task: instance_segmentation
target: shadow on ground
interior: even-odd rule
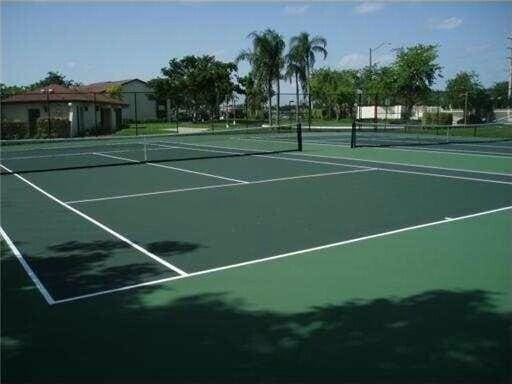
[[[2,358],[2,382],[50,382],[54,383],[85,382],[145,383],[164,382],[253,382],[264,383],[361,382],[454,383],[509,382],[511,347],[509,330],[510,318],[495,311],[492,305],[492,294],[484,291],[430,291],[404,298],[345,302],[292,314],[251,310],[240,300],[233,300],[229,293],[201,294],[175,299],[171,287],[148,287],[137,291],[52,307],[45,305],[34,290],[27,290],[30,284],[13,257],[3,257],[4,285],[9,286],[8,295],[3,289],[2,312],[3,349]],[[144,305],[144,298],[160,289],[168,291],[168,302],[155,306]]]
[[[73,240],[51,245],[39,253],[32,255],[25,254],[25,258],[55,299],[63,299],[76,296],[140,283],[161,278],[173,276],[173,272],[148,257],[133,250],[131,246],[120,240],[79,241]],[[202,247],[200,244],[178,241],[163,241],[145,244],[145,248],[172,263],[173,256],[191,252]]]

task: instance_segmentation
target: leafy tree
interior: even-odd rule
[[[299,110],[299,102],[300,104],[299,95],[299,84],[305,84],[306,80],[305,65],[303,61],[303,57],[298,54],[300,53],[296,50],[292,50],[285,56],[286,70],[284,78],[290,82],[295,81],[296,98],[295,102],[296,110],[296,121],[299,122],[300,121]]]
[[[312,72],[310,88],[312,97],[315,101],[315,106],[319,107],[331,117],[331,113],[334,111],[336,119],[340,119],[343,115],[348,115],[352,111],[352,107],[355,103],[356,89],[358,78],[358,72],[355,70],[344,70],[338,71],[327,68],[323,68]]]
[[[305,32],[301,32],[300,34],[291,38],[289,52],[292,56],[297,58],[297,62],[304,67],[300,70],[305,73],[303,84],[302,83],[303,89],[308,95],[309,108],[311,111],[311,93],[310,84],[311,76],[316,60],[316,54],[321,54],[325,60],[328,53],[326,49],[327,43],[326,39],[321,36],[310,37],[309,33]]]
[[[258,112],[262,110],[262,104],[266,101],[265,94],[265,90],[262,84],[258,83],[254,76],[253,72],[249,72],[249,74],[243,77],[239,77],[238,80],[239,88],[238,93],[239,93],[245,96],[248,110],[248,117],[254,117]]]
[[[4,99],[12,95],[24,92],[26,91],[26,87],[13,85],[15,86],[8,86],[3,83],[0,83],[0,99]]]
[[[479,81],[478,75],[474,72],[461,71],[454,78],[447,81],[446,92],[447,100],[452,108],[457,108],[464,109],[464,114],[468,122],[479,122],[483,120],[488,120],[493,118],[493,105],[490,93],[485,90]],[[466,108],[466,98],[467,100],[467,111]]]
[[[438,47],[434,45],[425,45],[420,44],[411,47],[396,49],[397,54],[396,59],[393,65],[395,90],[397,94],[402,100],[405,107],[405,117],[410,118],[413,106],[419,102],[426,99],[436,78],[441,77],[441,66],[437,63],[438,55]]]
[[[115,85],[111,85],[107,87],[106,92],[109,96],[118,99],[120,99],[122,94],[122,89],[121,85],[117,85],[119,84]]]
[[[269,125],[272,125],[272,106],[273,84],[276,81],[278,94],[277,107],[277,114],[279,122],[279,99],[281,72],[284,66],[284,59],[283,55],[285,47],[285,43],[281,35],[271,29],[267,29],[262,32],[252,32],[247,37],[252,39],[252,49],[248,50],[242,50],[238,56],[235,62],[246,61],[251,65],[254,76],[257,83],[264,84],[267,95],[268,105],[268,117]]]
[[[493,85],[489,90],[489,92],[493,100],[494,108],[506,108],[512,105],[512,100],[508,100],[508,82],[502,81],[503,82],[498,82]]]
[[[233,63],[226,63],[216,60],[214,56],[207,55],[201,56],[190,55],[180,59],[170,59],[168,67],[160,69],[164,78],[153,79],[150,83],[154,90],[156,98],[160,100],[170,99],[176,109],[182,107],[192,110],[194,122],[200,115],[208,113],[213,117],[218,111],[220,104],[232,96],[235,86],[231,78],[238,67]]]
[[[31,89],[35,89],[45,87],[52,84],[56,84],[68,87],[77,86],[81,84],[72,80],[66,80],[66,76],[57,71],[49,71],[46,77],[39,81],[30,85],[28,88]]]

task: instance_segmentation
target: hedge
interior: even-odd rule
[[[453,115],[452,113],[444,112],[424,112],[422,118],[422,124],[425,125],[452,125],[453,121]]]

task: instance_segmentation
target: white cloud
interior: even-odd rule
[[[299,5],[294,6],[287,5],[284,9],[284,14],[289,15],[299,15],[303,14],[308,10],[310,6],[308,5],[303,5],[297,6]]]
[[[77,64],[75,61],[68,61],[66,64],[67,67],[71,69],[75,68]]]
[[[465,51],[470,54],[474,54],[481,53],[488,51],[489,49],[493,47],[494,46],[490,43],[484,43],[480,44],[477,44],[466,46]]]
[[[353,54],[348,54],[343,56],[339,62],[339,66],[342,68],[346,68],[355,69],[363,67],[367,65],[368,65],[368,61],[369,59],[367,55],[365,55],[358,53],[351,53]]]
[[[370,2],[363,2],[354,8],[354,12],[360,14],[364,14],[373,12],[378,11],[384,8],[384,4],[380,3]]]
[[[451,18],[442,19],[430,18],[428,21],[429,27],[433,29],[446,30],[448,30],[453,29],[458,27],[463,23],[462,19],[455,17],[449,17]]]

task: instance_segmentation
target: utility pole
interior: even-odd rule
[[[371,81],[372,75],[373,77],[372,67],[373,63],[372,58],[372,53],[380,48],[385,45],[390,45],[392,44],[388,42],[384,42],[380,44],[375,48],[370,48],[369,51],[369,76]],[[377,121],[377,95],[374,95],[374,122],[376,125]]]

